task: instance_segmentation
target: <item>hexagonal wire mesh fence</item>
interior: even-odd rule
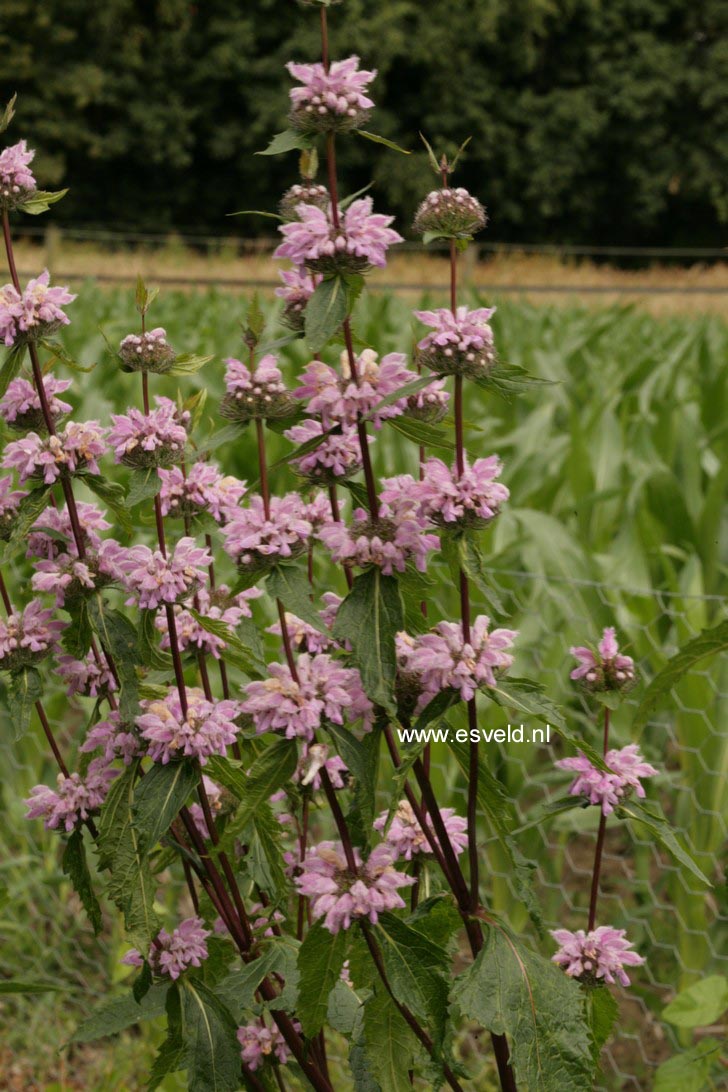
[[[649,837],[614,819],[609,825],[597,922],[623,928],[648,959],[635,972],[631,989],[618,992],[622,1019],[619,1031],[604,1050],[601,1090],[650,1088],[655,1067],[678,1047],[676,1038],[659,1016],[672,991],[704,974],[728,971],[728,914],[715,897],[662,852]],[[521,632],[515,673],[539,680],[555,702],[564,704],[575,729],[599,736],[596,707],[577,695],[569,680],[570,646],[596,640],[603,626],[616,624],[622,648],[634,657],[643,676],[650,677],[687,639],[727,616],[728,598],[642,590],[539,573],[488,570],[511,624]],[[22,797],[33,783],[55,776],[41,739],[31,734],[14,747],[3,732],[0,743],[5,818],[0,837],[2,972],[24,978],[55,978],[88,1004],[105,991],[109,974],[116,977],[124,937],[114,928],[95,941],[60,869],[57,839],[23,820]],[[728,815],[728,739],[724,727],[728,705],[728,664],[723,657],[701,663],[666,699],[639,739],[644,755],[664,772],[650,783],[647,794],[659,800],[676,829],[690,842],[704,871],[716,877],[715,859],[725,844]],[[522,835],[522,851],[536,863],[535,885],[542,902],[546,927],[585,928],[598,809],[572,811]],[[562,751],[555,735],[547,746],[516,743],[488,746],[487,761],[506,787],[523,822],[541,802],[564,794],[569,776],[554,768],[553,761]],[[9,1033],[9,1047],[26,1060],[29,1047],[45,1054],[37,1060],[39,1071],[53,1072],[55,1050],[68,1028],[56,1001],[24,1005],[22,1028]],[[515,926],[527,932],[532,928],[512,889],[508,868],[483,821],[483,888],[492,909],[505,913]],[[443,743],[433,747],[433,774],[440,799],[464,812],[464,784]],[[613,719],[614,746],[632,742],[630,726],[637,699],[631,696]],[[505,712],[490,705],[481,709],[482,725],[503,727]],[[57,1035],[47,1035],[47,1021],[59,1025]],[[36,1088],[45,1085],[7,1083],[7,1087]]]

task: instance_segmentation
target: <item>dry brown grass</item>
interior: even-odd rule
[[[721,261],[684,267],[656,263],[645,269],[626,270],[581,259],[509,252],[498,254],[473,264],[466,255],[461,267],[462,282],[497,295],[499,290],[522,296],[532,302],[580,304],[598,306],[627,300],[655,314],[728,314],[728,264]],[[235,282],[276,282],[277,269],[270,257],[270,247],[259,254],[242,251],[236,240],[222,241],[214,252],[197,250],[171,240],[162,246],[134,246],[117,249],[52,237],[48,245],[24,240],[17,245],[17,261],[22,274],[32,275],[47,265],[56,277],[69,280],[88,276],[133,281],[138,273],[149,279],[178,279],[183,286],[204,287],[207,282],[222,282],[221,287],[237,288]],[[390,286],[400,292],[421,296],[424,286],[440,292],[447,277],[446,258],[443,254],[395,253],[387,269],[374,271],[370,279],[372,288]],[[568,286],[569,292],[555,290]]]

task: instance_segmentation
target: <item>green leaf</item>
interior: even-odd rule
[[[714,1073],[720,1080],[721,1068],[721,1045],[716,1039],[706,1038],[692,1048],[670,1058],[658,1067],[652,1087],[652,1092],[706,1092],[710,1089],[716,1089],[721,1086],[710,1079]]]
[[[290,781],[298,762],[296,740],[276,739],[254,762],[247,773],[243,764],[221,756],[210,756],[207,769],[209,776],[229,790],[240,802],[236,812],[227,822],[222,844],[224,849],[229,849],[255,815],[259,808],[267,803],[269,797]]]
[[[213,359],[212,355],[203,356],[192,354],[181,354],[176,356],[174,362],[168,370],[163,374],[171,376],[183,376],[195,374],[201,370],[206,364]]]
[[[334,636],[338,641],[350,641],[354,661],[360,672],[364,689],[371,701],[393,711],[394,706],[393,691],[396,673],[395,634],[403,628],[403,608],[396,576],[384,576],[378,567],[373,567],[355,577],[352,589],[339,607],[334,627]]]
[[[8,980],[0,979],[0,996],[14,994],[36,994],[48,992],[59,992],[65,988],[56,983],[31,982],[20,980]]]
[[[69,601],[65,607],[70,617],[70,623],[62,633],[61,642],[65,651],[70,655],[79,660],[83,659],[90,649],[93,633],[89,618],[87,600],[83,599]]]
[[[149,852],[167,832],[171,824],[187,801],[201,779],[199,767],[194,761],[182,760],[164,765],[157,763],[138,781],[134,793],[132,809],[133,813],[133,825],[139,837],[139,849],[141,853]]]
[[[126,506],[124,490],[119,483],[109,481],[99,476],[84,473],[81,477],[83,481],[112,511],[122,530],[127,534],[131,534],[133,527],[131,515]]]
[[[21,342],[9,348],[6,354],[0,373],[0,398],[4,395],[10,382],[18,376],[21,370],[27,349],[27,343]]]
[[[426,149],[428,157],[429,163],[434,172],[439,176],[441,175],[441,167],[430,144],[422,133],[420,132],[420,137]]]
[[[615,815],[642,824],[656,841],[679,863],[695,876],[700,882],[708,887],[712,887],[711,881],[705,876],[691,855],[683,846],[666,818],[655,811],[651,810],[655,805],[652,801],[649,808],[642,803],[630,799],[627,803],[619,803],[615,809]]]
[[[39,672],[33,667],[28,666],[12,673],[9,677],[6,687],[6,699],[13,728],[12,741],[16,742],[22,738],[29,728],[32,714],[35,704],[42,695],[42,681]]]
[[[320,632],[328,635],[328,631],[321,618],[311,603],[310,596],[311,590],[305,570],[301,566],[285,565],[276,565],[271,571],[266,579],[266,588],[271,597],[282,602],[285,609],[308,623]]]
[[[88,366],[82,366],[70,355],[61,342],[52,338],[44,338],[39,342],[51,355],[51,359],[45,362],[44,370],[47,374],[56,360],[60,362],[74,371],[85,374],[92,372],[96,366],[95,362]]]
[[[420,446],[436,448],[446,450],[452,450],[453,444],[442,430],[437,428],[430,424],[405,416],[387,419],[387,424],[398,433]]]
[[[283,851],[281,827],[270,805],[261,803],[252,819],[248,829],[251,833],[248,842],[248,852],[246,860],[254,882],[271,896],[272,900],[277,904],[285,897],[288,891],[288,884],[283,865]]]
[[[131,993],[118,998],[105,1001],[95,1008],[85,1020],[79,1025],[69,1042],[75,1043],[91,1042],[106,1036],[113,1035],[146,1019],[152,1019],[164,1014],[168,984],[161,984],[152,987],[140,1002],[136,1001]]]
[[[17,93],[15,93],[6,105],[0,118],[0,133],[5,132],[9,126],[14,116],[15,112],[14,108],[17,98]]]
[[[377,1081],[380,1092],[412,1092],[408,1074],[414,1063],[416,1040],[399,1012],[387,994],[382,991],[374,994],[364,1005],[363,1027],[364,1031],[363,1052],[367,1072]],[[364,1089],[372,1085],[362,1085]]]
[[[298,964],[300,975],[297,1015],[305,1035],[310,1038],[317,1034],[326,1021],[329,995],[339,979],[348,944],[348,937],[345,929],[333,934],[318,920],[310,928],[298,952]]]
[[[305,336],[309,349],[315,353],[323,349],[345,320],[349,309],[347,287],[343,279],[337,275],[323,279],[306,304],[305,315]]]
[[[313,143],[310,137],[302,133],[292,129],[288,129],[274,136],[267,147],[263,150],[255,153],[257,155],[276,155],[295,150],[303,150],[312,147]]]
[[[589,990],[587,996],[589,1019],[593,1041],[594,1053],[594,1060],[598,1064],[600,1054],[612,1031],[619,1014],[619,1007],[614,997],[606,986],[602,986]]]
[[[121,690],[119,702],[119,709],[122,719],[130,721],[134,719],[138,711],[138,683],[136,671],[136,665],[142,662],[136,629],[126,616],[118,611],[111,609],[101,595],[98,594],[88,600],[88,613],[91,626],[101,642],[103,648],[110,656],[118,673]]]
[[[263,216],[267,218],[274,219],[280,222],[284,222],[284,217],[276,213],[260,210],[241,210],[226,215],[231,217],[247,215]]]
[[[254,1003],[254,996],[264,978],[273,971],[279,969],[280,959],[279,947],[273,943],[258,958],[238,969],[231,972],[214,987],[214,992],[226,1006],[236,1019],[242,1021],[244,1010],[249,1009]]]
[[[162,481],[156,468],[147,468],[132,471],[129,487],[125,500],[126,507],[130,509],[143,502],[156,496],[161,490]]]
[[[188,1087],[191,1092],[236,1092],[240,1087],[241,1062],[239,1045],[236,1036],[236,1023],[229,1011],[215,994],[200,982],[184,979],[183,1005],[188,1064]]]
[[[44,485],[34,489],[27,494],[20,503],[16,511],[11,536],[4,546],[0,558],[3,563],[10,560],[15,554],[21,545],[25,552],[27,545],[27,538],[32,527],[38,518],[48,505],[51,486]]]
[[[19,211],[32,215],[37,215],[46,212],[51,206],[59,201],[69,192],[67,188],[60,191],[51,192],[36,190],[28,200],[17,206]]]
[[[203,629],[225,642],[225,648],[220,651],[222,658],[244,671],[253,678],[266,674],[266,667],[257,649],[250,644],[246,644],[227,623],[219,619],[210,618],[188,606],[188,611]]]
[[[662,1018],[675,1026],[686,1028],[706,1027],[718,1021],[728,1007],[728,978],[722,975],[711,975],[680,991],[674,999],[663,1009]]]
[[[513,396],[527,390],[547,385],[552,385],[551,381],[530,375],[525,369],[520,366],[499,362],[489,376],[472,379],[474,383],[481,388],[489,392],[495,393],[508,402],[512,401]]]
[[[403,148],[392,141],[380,135],[359,129],[356,129],[355,132],[360,136],[375,143],[383,145],[404,155],[410,155],[411,152]]]
[[[347,814],[347,823],[354,845],[367,846],[373,834],[373,822],[377,812],[376,797],[380,760],[381,727],[376,724],[371,732],[365,734],[360,741],[348,728],[328,723],[327,730],[335,742],[337,750],[346,764],[352,778],[349,788],[352,803]]]
[[[155,626],[156,611],[142,608],[139,612],[139,624],[137,634],[140,661],[144,666],[153,669],[168,672],[172,672],[172,659],[168,653],[162,651],[159,645],[159,633]],[[140,697],[143,689],[140,687]]]
[[[633,725],[636,730],[643,728],[658,705],[663,696],[668,694],[695,665],[705,658],[725,651],[728,646],[728,619],[710,629],[704,630],[696,637],[683,646],[679,651],[652,680],[645,691],[634,718]]]
[[[94,892],[91,877],[88,866],[82,832],[76,829],[71,835],[65,847],[62,860],[62,872],[69,877],[76,893],[79,897],[93,928],[95,935],[99,935],[103,926],[101,908]]]
[[[494,924],[484,930],[484,946],[471,967],[456,980],[451,998],[462,1014],[493,1033],[508,1035],[516,1084],[530,1092],[581,1092],[592,1087],[594,1068],[590,1031],[586,1020],[585,1001],[579,984],[567,976],[550,961],[526,948],[500,925]]]
[[[380,945],[388,979],[398,1000],[433,1031],[436,1041],[440,1043],[443,1037],[447,1011],[448,986],[442,974],[449,970],[450,960],[446,950],[438,946],[424,933],[389,913],[382,913],[375,931]]]
[[[153,907],[156,885],[149,863],[139,845],[139,837],[133,825],[134,790],[138,763],[133,763],[113,782],[100,816],[98,842],[100,867],[110,869],[111,875],[108,885],[108,895],[123,914],[126,927],[136,947],[144,953],[159,930],[160,924]]]

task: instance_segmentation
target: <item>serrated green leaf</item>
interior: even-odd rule
[[[425,934],[412,925],[407,923],[387,912],[380,915],[375,931],[382,954],[388,980],[398,1000],[406,1006],[418,1019],[429,1027],[437,1044],[443,1040],[447,1011],[448,986],[442,973],[448,971],[450,960],[446,950],[438,946]]]
[[[373,822],[376,815],[376,798],[380,761],[381,726],[377,724],[359,740],[348,728],[328,723],[327,730],[334,740],[338,751],[350,772],[352,780],[349,786],[351,804],[346,817],[352,840],[356,846],[367,846],[373,834]]]
[[[337,982],[345,959],[348,942],[348,937],[345,929],[333,934],[318,920],[310,928],[298,952],[298,964],[300,975],[297,1014],[306,1037],[313,1037],[324,1025],[327,1013],[329,995]]]
[[[408,1073],[413,1066],[417,1043],[403,1018],[387,994],[380,990],[367,1000],[364,1006],[362,1049],[367,1072],[377,1083],[381,1092],[412,1092]],[[360,1087],[372,1087],[365,1084]]]
[[[411,152],[403,148],[387,138],[380,135],[359,129],[354,130],[360,136],[374,143],[380,144],[405,155],[410,155]]]
[[[685,645],[680,650],[651,681],[645,691],[634,718],[633,726],[637,731],[644,727],[663,696],[668,694],[696,664],[707,657],[723,652],[728,648],[728,619],[712,628],[705,630]]]
[[[154,764],[144,777],[138,781],[134,793],[132,808],[134,828],[139,836],[139,853],[148,853],[167,832],[171,824],[187,801],[201,779],[199,766],[189,759],[166,764]]]
[[[30,491],[23,499],[16,510],[11,534],[0,555],[0,562],[4,563],[12,559],[20,547],[27,550],[27,539],[31,528],[48,505],[51,486],[44,485]]]
[[[83,481],[112,511],[122,530],[127,534],[131,534],[133,527],[131,515],[126,506],[124,490],[119,483],[109,481],[99,476],[85,473],[81,476]]]
[[[161,490],[162,481],[156,468],[146,468],[133,471],[130,478],[129,488],[125,498],[125,506],[130,509],[143,502],[156,496]]]
[[[101,908],[94,892],[91,877],[88,866],[82,832],[76,829],[71,835],[65,847],[62,859],[62,872],[69,877],[76,893],[79,897],[93,928],[94,934],[98,936],[103,926]]]
[[[132,721],[138,713],[138,683],[135,666],[141,662],[137,631],[131,622],[121,612],[111,609],[101,595],[98,594],[88,599],[88,613],[91,626],[98,637],[104,650],[109,654],[118,675],[121,686],[119,701],[119,709],[122,719]]]
[[[388,419],[387,424],[398,433],[420,446],[429,447],[445,450],[452,450],[454,446],[443,431],[430,424],[405,416],[400,416]]]
[[[261,982],[273,971],[280,970],[280,953],[276,945],[272,944],[258,958],[238,969],[234,970],[214,986],[214,992],[226,1006],[237,1020],[242,1022],[244,1011],[254,1005],[254,996]]]
[[[271,807],[267,804],[260,804],[252,818],[248,828],[251,832],[248,842],[248,851],[246,862],[253,881],[261,888],[268,893],[274,903],[278,904],[287,894],[288,884],[283,865],[283,849],[280,825]]]
[[[315,353],[323,349],[337,330],[341,327],[348,313],[348,295],[346,283],[339,275],[323,279],[307,302],[305,312],[305,336],[309,349]]]
[[[170,376],[183,376],[195,374],[201,370],[206,364],[213,359],[212,355],[203,356],[192,354],[181,354],[176,356],[174,361],[170,368],[166,370],[164,374]]]
[[[224,850],[230,850],[245,828],[254,817],[259,807],[267,803],[269,797],[290,781],[298,763],[298,755],[295,740],[275,739],[253,763],[247,772],[243,764],[221,756],[210,756],[207,769],[209,776],[229,790],[240,802],[235,814],[228,820],[221,845]]]
[[[209,618],[189,606],[188,611],[203,629],[224,641],[226,647],[219,652],[223,659],[238,667],[255,679],[265,673],[266,668],[258,649],[247,643],[226,623],[220,619]]]
[[[584,998],[580,986],[548,960],[525,947],[503,927],[494,924],[484,930],[484,946],[471,967],[456,980],[451,996],[454,1004],[461,1013],[495,1034],[508,1034],[516,1085],[532,1092],[581,1092],[592,1087],[595,1066]]]
[[[310,599],[310,587],[305,570],[301,566],[285,565],[276,565],[266,577],[266,586],[268,593],[273,599],[281,601],[285,609],[308,623],[320,632],[328,635],[328,631],[319,614],[313,606]]]
[[[6,685],[6,699],[13,729],[12,741],[16,742],[22,738],[29,728],[32,714],[35,704],[42,695],[42,681],[39,672],[33,667],[25,667],[11,674]]]
[[[618,804],[615,809],[615,815],[642,824],[657,841],[675,860],[689,871],[703,884],[708,887],[712,887],[711,881],[706,877],[691,855],[683,846],[665,817],[653,810],[656,805],[651,801],[649,808],[636,800]]]
[[[161,984],[152,987],[139,1004],[130,993],[124,996],[102,1002],[79,1025],[69,1042],[82,1043],[91,1042],[109,1035],[113,1035],[146,1019],[152,1019],[165,1014],[165,1000],[169,984]]]
[[[302,150],[310,148],[313,142],[309,136],[295,130],[289,129],[275,135],[271,140],[268,146],[264,150],[254,153],[257,155],[276,155],[295,150]]]
[[[240,1087],[241,1062],[239,1045],[236,1036],[237,1027],[232,1015],[215,994],[200,982],[185,979],[183,991],[183,1005],[188,1065],[188,1087],[191,1092],[236,1092]]]
[[[19,342],[8,349],[6,353],[0,373],[0,398],[4,395],[10,382],[17,377],[20,373],[27,350],[27,343],[23,342]]]
[[[356,577],[351,590],[339,607],[334,627],[334,636],[338,641],[350,641],[354,661],[360,672],[364,689],[371,701],[391,710],[394,708],[393,690],[396,673],[395,636],[403,627],[403,608],[396,576],[384,576],[378,567],[372,567]]]
[[[605,985],[589,991],[587,997],[589,1020],[593,1040],[594,1058],[598,1064],[600,1054],[611,1033],[619,1014],[619,1007],[615,999]]]

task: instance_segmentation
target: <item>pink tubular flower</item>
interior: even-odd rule
[[[366,197],[354,201],[342,212],[339,227],[334,226],[330,208],[325,211],[314,206],[304,205],[299,207],[299,220],[280,225],[279,230],[285,238],[275,251],[274,258],[290,259],[297,266],[305,266],[313,272],[328,273],[361,273],[371,266],[384,267],[389,246],[403,241],[401,236],[389,227],[394,217],[372,213],[372,198]]]
[[[136,729],[133,725],[122,722],[118,710],[110,711],[106,720],[99,722],[90,729],[84,742],[79,749],[83,753],[90,753],[103,747],[103,760],[108,764],[119,757],[127,767],[135,758],[143,755],[146,751]]]
[[[430,532],[431,524],[416,513],[409,504],[390,505],[382,503],[380,507],[378,520],[372,521],[365,509],[355,509],[350,527],[342,522],[331,522],[320,529],[319,536],[336,563],[350,562],[361,567],[372,565],[380,567],[385,575],[405,571],[408,561],[412,561],[420,572],[425,572],[427,554],[439,546],[439,537]]]
[[[310,273],[303,265],[294,265],[291,269],[279,270],[279,276],[283,282],[282,286],[275,289],[275,295],[284,301],[284,308],[281,321],[291,329],[297,332],[304,330],[306,304],[311,297],[322,278],[318,275]],[[324,207],[328,206],[328,193]]]
[[[262,589],[250,588],[234,596],[230,596],[230,589],[225,585],[219,585],[211,595],[207,588],[200,588],[196,596],[196,611],[207,619],[224,622],[233,632],[242,619],[251,617],[249,602],[263,595]],[[207,630],[195,619],[186,606],[177,603],[174,608],[178,641],[181,652],[190,649],[212,655],[216,659],[220,659],[221,652],[227,647],[225,640]],[[170,644],[166,613],[159,613],[155,620],[156,628],[162,633],[161,648],[169,650]]]
[[[190,414],[186,411],[181,412],[171,399],[164,397],[156,397],[157,408],[146,414],[133,407],[124,415],[112,415],[113,425],[108,434],[109,445],[113,448],[116,462],[137,468],[148,468],[171,465],[182,458],[187,440],[186,426],[189,422]]]
[[[634,660],[630,657],[619,653],[615,630],[612,626],[604,629],[602,638],[598,645],[596,654],[589,648],[582,646],[571,647],[570,652],[580,664],[569,674],[572,680],[582,681],[584,686],[591,691],[627,690],[635,681]]]
[[[68,685],[67,696],[78,694],[85,696],[97,697],[105,695],[117,689],[116,682],[109,668],[103,662],[99,664],[91,651],[82,661],[67,655],[60,656],[57,665],[57,674]]]
[[[105,539],[97,547],[88,550],[83,559],[79,558],[74,544],[68,553],[61,553],[37,561],[31,583],[34,591],[56,594],[56,606],[62,606],[67,602],[84,596],[93,591],[110,585],[125,583],[125,569],[129,552],[114,539]]]
[[[551,934],[560,947],[551,960],[564,968],[567,975],[594,984],[602,982],[612,985],[618,982],[625,987],[631,984],[624,966],[640,966],[645,962],[644,958],[632,950],[632,943],[626,939],[625,930],[601,926],[586,934],[583,930],[572,931],[565,929],[552,930]]]
[[[49,335],[70,321],[61,307],[75,300],[76,296],[68,292],[67,288],[58,286],[49,287],[49,274],[46,269],[38,278],[31,279],[22,295],[10,284],[0,287],[0,333],[5,344],[9,346],[21,341],[35,340]]]
[[[54,619],[52,610],[43,608],[39,600],[34,600],[21,612],[13,612],[5,619],[0,619],[0,670],[13,671],[37,663],[50,653],[57,651],[60,635],[66,624]]]
[[[437,373],[445,375],[464,375],[474,378],[486,375],[491,371],[495,361],[494,338],[489,321],[494,312],[495,308],[481,308],[470,311],[465,305],[457,308],[455,316],[449,308],[415,312],[416,317],[426,325],[433,328],[433,332],[425,336],[418,344],[421,362]]]
[[[100,474],[97,459],[106,452],[105,431],[95,420],[81,423],[70,421],[60,433],[43,438],[33,431],[25,436],[6,445],[2,461],[3,468],[17,470],[21,482],[34,478],[41,479],[47,484],[54,484],[64,470],[72,473],[81,470],[87,470],[94,474]]]
[[[419,514],[437,524],[444,527],[483,528],[499,514],[500,506],[510,495],[507,488],[495,480],[500,474],[502,467],[499,458],[494,455],[487,458],[477,459],[471,467],[465,459],[464,473],[458,474],[456,467],[450,468],[439,458],[430,458],[425,462],[422,480],[417,481],[407,474],[393,479],[384,479],[381,497],[384,502],[396,503],[402,495],[417,499]]]
[[[164,603],[174,604],[190,595],[204,583],[211,558],[206,548],[196,546],[193,538],[183,537],[178,542],[172,552],[165,557],[160,550],[153,550],[143,545],[132,546],[126,553],[124,564],[126,586],[134,596],[128,603],[138,601],[139,609],[155,609]]]
[[[28,150],[26,141],[22,140],[16,144],[5,148],[0,153],[0,207],[11,209],[16,207],[26,201],[37,188],[36,180],[29,167],[35,155],[35,150]]]
[[[224,417],[244,423],[256,418],[265,419],[278,419],[290,416],[295,410],[293,399],[285,384],[275,356],[269,353],[262,357],[253,371],[236,358],[227,358],[225,379],[227,394],[219,409]]]
[[[286,66],[291,76],[302,85],[291,90],[290,95],[292,109],[290,116],[292,126],[304,132],[338,131],[360,127],[364,124],[374,103],[366,94],[369,85],[376,75],[376,71],[360,70],[358,56],[351,56],[345,60],[333,62],[327,69],[321,62],[309,64],[290,62]]]
[[[213,818],[220,812],[222,805],[222,789],[213,781],[203,774],[202,781],[208,800]],[[192,803],[188,810],[198,832],[203,840],[208,840],[211,836],[201,804]]]
[[[211,754],[225,755],[227,747],[236,740],[237,728],[234,721],[240,710],[239,703],[230,700],[212,701],[206,700],[202,691],[196,688],[188,688],[187,693],[187,716],[183,712],[177,690],[170,690],[164,700],[153,699],[142,702],[143,713],[135,720],[142,738],[148,742],[148,752],[153,761],[166,765],[172,760],[186,756],[196,757],[203,766]]]
[[[119,354],[124,370],[133,371],[144,371],[161,374],[169,370],[175,362],[176,354],[167,341],[165,328],[159,327],[140,335],[129,334],[120,343]]]
[[[0,541],[8,541],[16,521],[18,508],[22,500],[27,494],[23,491],[13,490],[14,481],[11,476],[0,478]]]
[[[238,1028],[237,1033],[238,1041],[241,1047],[241,1056],[243,1064],[251,1071],[259,1069],[269,1057],[274,1056],[280,1064],[286,1064],[289,1058],[289,1050],[281,1033],[274,1023],[269,1027],[264,1024],[262,1020]],[[300,1031],[300,1024],[294,1020],[294,1025]]]
[[[231,476],[223,476],[214,464],[199,461],[193,464],[185,477],[181,468],[162,469],[158,471],[162,484],[159,496],[163,515],[189,517],[208,512],[217,523],[223,524],[237,508],[246,491],[246,483]]]
[[[323,437],[318,445],[301,456],[290,460],[291,464],[301,476],[314,483],[332,484],[346,479],[359,471],[362,465],[361,450],[356,428],[346,424],[336,431],[324,436],[326,430],[319,420],[307,419],[284,432],[285,437],[297,445],[309,443],[319,437]],[[370,443],[372,438],[368,437]]]
[[[458,691],[462,700],[470,701],[479,688],[496,686],[497,675],[509,669],[514,659],[509,651],[518,632],[502,628],[489,631],[490,619],[482,614],[472,622],[469,643],[463,640],[462,624],[443,621],[437,624],[433,631],[411,638],[404,634],[398,635],[397,650],[400,667],[404,675],[417,680],[421,694],[417,707],[418,713],[442,690],[453,689]]]
[[[49,507],[36,519],[28,539],[27,558],[39,557],[44,558],[53,558],[64,552],[77,556],[77,550],[69,515],[66,508],[60,509]],[[96,551],[101,545],[102,540],[97,532],[109,530],[112,525],[104,518],[106,514],[95,505],[77,501],[76,508],[85,546]]]
[[[377,352],[366,348],[356,359],[358,383],[351,377],[348,354],[341,353],[340,372],[320,361],[311,361],[302,374],[302,385],[293,392],[297,398],[307,401],[307,412],[320,418],[324,427],[328,429],[337,424],[355,425],[358,416],[371,416],[373,427],[380,429],[384,420],[400,416],[407,409],[407,397],[381,405],[384,401],[408,384],[418,379],[418,375],[407,368],[405,355],[398,353],[387,354],[379,362]]]
[[[16,378],[10,382],[5,393],[0,401],[0,415],[11,427],[25,431],[39,429],[45,431],[45,422],[39,397],[33,384],[22,378]],[[71,380],[58,380],[51,376],[47,376],[42,380],[51,415],[54,422],[71,411],[71,405],[55,397],[71,386]]]
[[[305,548],[312,533],[312,526],[307,517],[306,506],[298,494],[291,493],[280,497],[271,497],[268,517],[262,497],[257,495],[250,498],[246,507],[238,509],[222,530],[225,541],[225,550],[236,562],[241,571],[263,571],[272,567],[280,560],[297,557]]]
[[[313,919],[323,918],[325,927],[334,934],[350,926],[352,920],[364,918],[375,924],[381,912],[404,907],[404,903],[396,889],[414,884],[414,878],[397,871],[393,866],[396,858],[391,846],[381,843],[372,850],[364,865],[357,849],[353,850],[358,873],[351,875],[341,843],[325,841],[310,849],[294,881],[300,893],[310,898]]]
[[[289,739],[299,737],[311,742],[316,730],[327,720],[339,725],[344,724],[344,715],[351,724],[362,717],[362,730],[370,731],[373,714],[372,706],[363,690],[359,673],[356,669],[342,667],[327,653],[314,656],[304,653],[299,656],[296,664],[297,682],[293,679],[289,666],[281,664],[268,664],[269,675],[266,679],[249,683],[244,689],[246,697],[241,706],[241,711],[251,716],[257,733],[282,730]]]
[[[111,783],[120,771],[110,767],[103,758],[92,760],[84,776],[74,772],[67,777],[63,773],[58,774],[56,791],[44,785],[38,785],[31,789],[31,795],[23,802],[28,806],[27,819],[43,818],[46,829],[57,829],[61,827],[68,833],[81,821],[85,820],[104,803]]]
[[[633,791],[640,798],[645,798],[645,791],[639,779],[656,775],[660,772],[645,761],[636,744],[631,744],[621,749],[614,749],[607,752],[605,762],[611,772],[603,771],[592,765],[583,754],[558,760],[554,764],[562,769],[574,771],[577,775],[569,790],[570,795],[583,795],[592,805],[599,804],[605,817]]]
[[[384,834],[385,842],[390,845],[396,857],[409,861],[418,854],[431,854],[432,850],[422,827],[418,821],[411,806],[406,800],[401,800],[398,806],[388,831]],[[452,808],[441,808],[440,813],[454,851],[459,856],[467,846],[467,821],[456,814]],[[374,821],[373,828],[383,833],[387,818],[386,810]],[[440,841],[435,834],[436,842]]]
[[[198,917],[192,917],[181,922],[178,928],[170,934],[164,930],[160,931],[154,944],[150,947],[147,958],[153,972],[176,980],[190,967],[199,967],[208,956],[206,940],[210,935],[210,931],[204,928],[204,922]],[[132,949],[122,958],[122,963],[132,966],[142,966],[143,960],[137,949]]]

